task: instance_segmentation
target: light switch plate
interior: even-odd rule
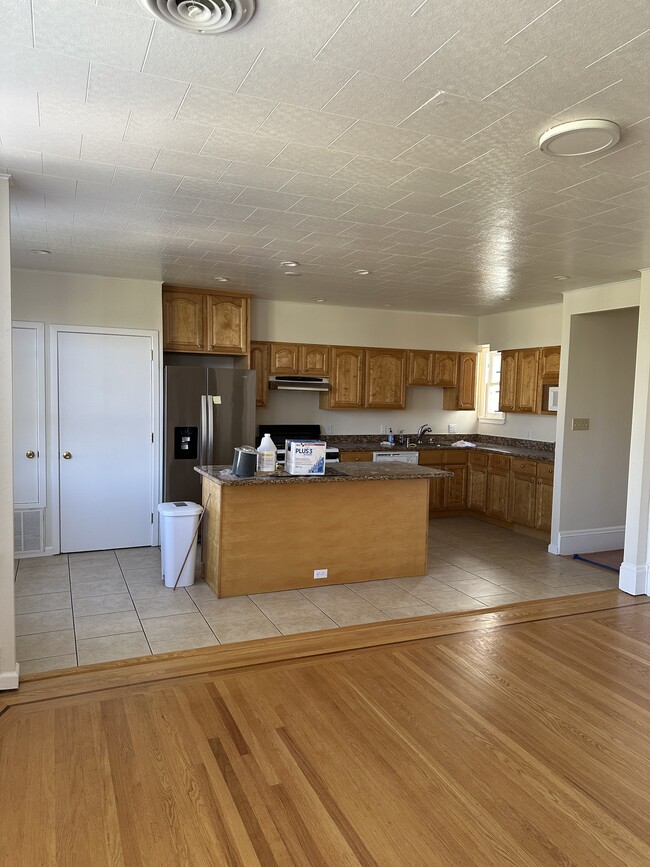
[[[448,433],[451,434],[456,434],[457,432],[457,425],[455,424],[448,424]]]
[[[582,431],[589,430],[590,422],[590,418],[572,418],[572,431]]]

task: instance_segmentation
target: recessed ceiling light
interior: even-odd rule
[[[325,302],[326,299],[322,298],[314,298],[311,300],[317,303],[321,303]]]
[[[354,271],[354,274],[361,276],[366,276],[371,274],[370,270],[364,269],[358,269]]]
[[[214,281],[224,283],[230,282],[229,278],[221,277],[216,277],[215,276]]]
[[[44,255],[51,255],[51,251],[46,249],[34,249],[29,251],[33,254]]]
[[[280,264],[285,267],[296,268],[294,267],[299,267],[300,263],[299,262],[287,260],[288,261],[282,261]]]
[[[292,277],[300,276],[300,274],[299,272],[291,271],[285,271],[284,274],[286,276],[294,276]]]
[[[597,119],[595,120],[579,120],[561,124],[548,130],[541,135],[539,141],[539,147],[542,152],[551,156],[586,156],[603,152],[615,146],[620,139],[620,127],[613,121]]]
[[[385,304],[384,306],[387,308],[390,308],[394,305],[390,304]]]
[[[569,279],[569,277],[565,275],[558,275],[553,277],[554,280],[565,280]]]

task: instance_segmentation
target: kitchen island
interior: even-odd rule
[[[400,463],[358,463],[351,465],[327,465],[325,476],[294,476],[281,471],[271,474],[257,474],[252,478],[238,478],[225,466],[203,466],[195,468],[202,478],[202,501],[205,511],[202,548],[204,579],[219,597],[419,575],[426,572],[428,537],[429,480],[449,475],[445,470]]]

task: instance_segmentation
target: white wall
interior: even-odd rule
[[[11,303],[9,178],[0,175],[0,445],[0,551],[0,689],[12,689],[18,686],[15,640],[14,605],[13,516],[12,421],[11,329],[12,317]]]
[[[162,286],[160,282],[31,270],[15,269],[12,274],[12,313],[15,320],[45,322],[46,398],[49,405],[50,385],[50,364],[49,325],[73,325],[138,329],[162,333]],[[52,494],[52,477],[48,467],[47,504],[45,515],[45,543],[48,550],[58,550],[55,538],[56,529],[53,525]],[[48,431],[47,454],[50,455],[49,424],[46,419],[46,427]]]
[[[560,345],[562,333],[562,304],[549,305],[481,317],[479,321],[478,343],[482,345],[488,344],[492,350],[514,349],[531,347]],[[549,442],[556,441],[556,416],[526,414],[510,414],[506,415],[505,423],[500,425],[486,422],[478,422],[478,433],[485,434],[521,438],[528,438]]]
[[[252,339],[259,340],[402,348],[477,351],[478,321],[476,317],[451,316],[288,302],[255,300],[252,306]],[[294,392],[275,392],[270,394],[268,408],[258,410],[258,424],[295,423],[319,423],[323,431],[330,425],[334,434],[361,433],[379,433],[382,423],[398,431],[414,432],[421,424],[429,424],[435,433],[447,433],[447,425],[455,423],[459,434],[476,432],[476,412],[442,411],[442,388],[407,388],[407,408],[403,411],[374,411],[362,410],[340,411],[319,409],[318,395]]]
[[[562,351],[560,375],[560,407],[558,412],[553,519],[550,549],[556,553],[576,553],[620,547],[622,522],[619,492],[626,488],[626,468],[619,468],[610,473],[612,458],[607,449],[628,448],[616,428],[616,417],[610,417],[606,404],[610,398],[617,407],[617,394],[606,397],[599,390],[599,380],[607,383],[608,394],[615,391],[617,352],[626,360],[620,374],[621,391],[628,396],[626,406],[629,442],[629,403],[636,400],[628,395],[634,375],[627,353],[624,334],[631,335],[629,322],[625,325],[625,312],[620,320],[622,332],[615,326],[616,318],[611,319],[611,348],[607,318],[584,319],[582,315],[633,309],[632,319],[639,306],[640,283],[640,279],[568,292],[564,295],[562,331]],[[570,431],[572,417],[590,417],[595,426],[587,432]],[[607,511],[610,499],[620,503],[616,511]],[[648,337],[640,331],[637,352]],[[614,528],[610,536],[605,532],[607,528]],[[604,523],[615,519],[619,524]],[[628,514],[627,521],[637,521]],[[609,431],[606,437],[601,436],[605,430]],[[590,368],[596,374],[591,379]]]

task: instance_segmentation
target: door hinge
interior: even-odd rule
[[[152,512],[151,514],[151,524],[155,523],[154,522],[154,516]]]

